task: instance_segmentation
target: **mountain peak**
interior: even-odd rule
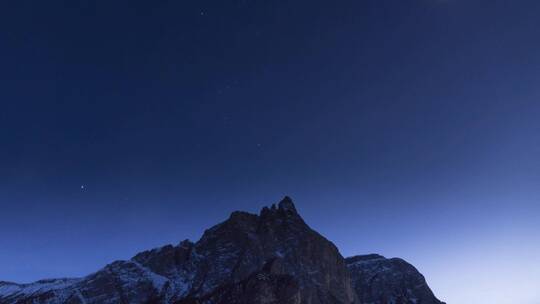
[[[278,217],[286,216],[284,217],[290,217],[292,214],[294,218],[302,219],[298,213],[295,206],[292,200],[289,196],[285,196],[278,204],[273,204],[269,206],[266,206],[262,208],[259,215],[263,218],[279,216]]]
[[[290,211],[296,214],[297,212],[294,204],[292,200],[289,196],[285,196],[278,204],[278,208],[285,211]]]

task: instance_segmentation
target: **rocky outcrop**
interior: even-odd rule
[[[379,269],[374,258],[368,263],[365,258],[359,257],[344,259],[332,243],[310,228],[299,215],[291,199],[286,196],[279,204],[263,208],[259,214],[234,211],[227,220],[205,231],[201,239],[195,243],[186,240],[175,246],[170,245],[139,253],[129,260],[113,262],[97,272],[80,279],[69,279],[42,281],[30,284],[20,284],[0,282],[0,304],[45,303],[53,304],[60,303],[109,303],[242,304],[348,304],[371,303],[405,303],[428,304],[441,302],[428,302],[429,294],[434,298],[424,280],[416,281],[410,265],[392,264],[395,277]],[[422,293],[426,287],[430,294]]]
[[[385,303],[406,304],[445,304],[436,298],[428,286],[423,276],[419,273],[415,267],[401,259],[397,258],[388,259],[380,255],[375,254],[350,257],[346,259],[346,262],[351,274],[352,282],[360,303],[387,304]]]
[[[196,297],[189,297],[174,303],[177,304],[301,304],[301,298],[299,285],[293,276],[284,273],[281,259],[276,258],[271,260],[259,271],[253,273],[246,278],[238,282],[224,285],[207,294]]]

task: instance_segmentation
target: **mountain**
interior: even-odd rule
[[[241,304],[381,304],[385,303],[402,304],[440,304],[427,285],[423,277],[414,267],[399,259],[388,259],[374,255],[343,258],[334,244],[309,227],[298,213],[291,199],[286,197],[278,204],[263,208],[259,215],[234,211],[227,220],[205,231],[200,240],[194,243],[186,239],[175,246],[169,245],[143,252],[126,261],[115,261],[98,271],[83,278],[43,280],[28,284],[0,282],[0,304],[55,304],[59,303],[78,304],[108,303]]]

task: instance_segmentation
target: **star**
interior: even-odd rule
[[[80,188],[82,190],[83,190],[87,187],[85,185],[81,185]]]

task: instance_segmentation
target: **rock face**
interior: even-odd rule
[[[229,304],[300,304],[301,300],[300,291],[298,283],[293,276],[289,275],[283,273],[283,269],[280,258],[276,258],[271,260],[265,264],[261,270],[250,275],[246,278],[238,282],[224,285],[207,294],[197,297],[189,297],[176,302],[175,304],[195,304],[204,303]]]
[[[403,260],[398,258],[386,259],[385,257],[375,254],[350,257],[346,259],[346,262],[351,274],[354,288],[358,297],[360,303],[366,303],[381,304],[385,303],[408,304],[444,304],[436,298],[428,286],[423,276],[411,265]]]
[[[186,240],[175,246],[169,245],[140,253],[127,261],[117,261],[92,274],[80,279],[68,279],[46,280],[28,284],[0,282],[0,304],[112,303],[201,304],[344,304],[377,303],[410,303],[423,304],[440,303],[432,294],[421,275],[410,265],[401,260],[395,259],[356,257],[344,259],[333,244],[308,226],[299,215],[291,199],[286,197],[277,205],[263,208],[259,215],[242,212],[233,212],[227,220],[205,231],[201,239],[195,243]]]

